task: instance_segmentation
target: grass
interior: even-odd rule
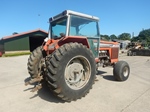
[[[28,55],[31,53],[29,52],[15,52],[13,53],[7,53],[3,54],[3,57],[11,57],[15,56]]]

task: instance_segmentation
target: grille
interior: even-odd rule
[[[112,59],[117,59],[119,54],[119,48],[112,48],[112,54],[111,52]]]

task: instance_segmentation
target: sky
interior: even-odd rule
[[[42,29],[46,31],[48,31],[49,25],[48,21],[50,17],[54,16],[60,13],[65,10],[71,10],[91,15],[96,16],[100,18],[100,33],[103,35],[108,34],[106,35],[110,35],[114,34],[117,36],[123,33],[130,33],[132,36],[133,32],[135,37],[136,36],[144,29],[149,29],[150,27],[150,0],[0,0],[0,38],[11,35],[15,32],[21,33],[24,32],[37,29]]]

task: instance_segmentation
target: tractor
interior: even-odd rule
[[[119,49],[119,44],[114,42],[108,42],[100,40],[99,19],[98,17],[93,16],[73,11],[69,10],[66,10],[61,13],[49,19],[50,26],[48,36],[44,41],[42,45],[36,48],[30,55],[28,59],[27,67],[31,78],[32,79],[26,82],[25,81],[25,85],[32,84],[36,84],[32,91],[36,91],[40,89],[45,83],[49,87],[51,92],[55,95],[62,100],[67,101],[74,101],[83,97],[88,94],[93,85],[95,81],[96,74],[98,69],[101,65],[104,67],[109,66],[113,66],[113,74],[116,80],[120,81],[124,81],[128,79],[130,71],[130,68],[127,62],[123,61],[118,61]]]

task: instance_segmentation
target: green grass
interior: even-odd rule
[[[15,53],[9,53],[3,54],[3,57],[11,57],[15,56],[28,55],[31,53],[29,52],[17,52]]]

